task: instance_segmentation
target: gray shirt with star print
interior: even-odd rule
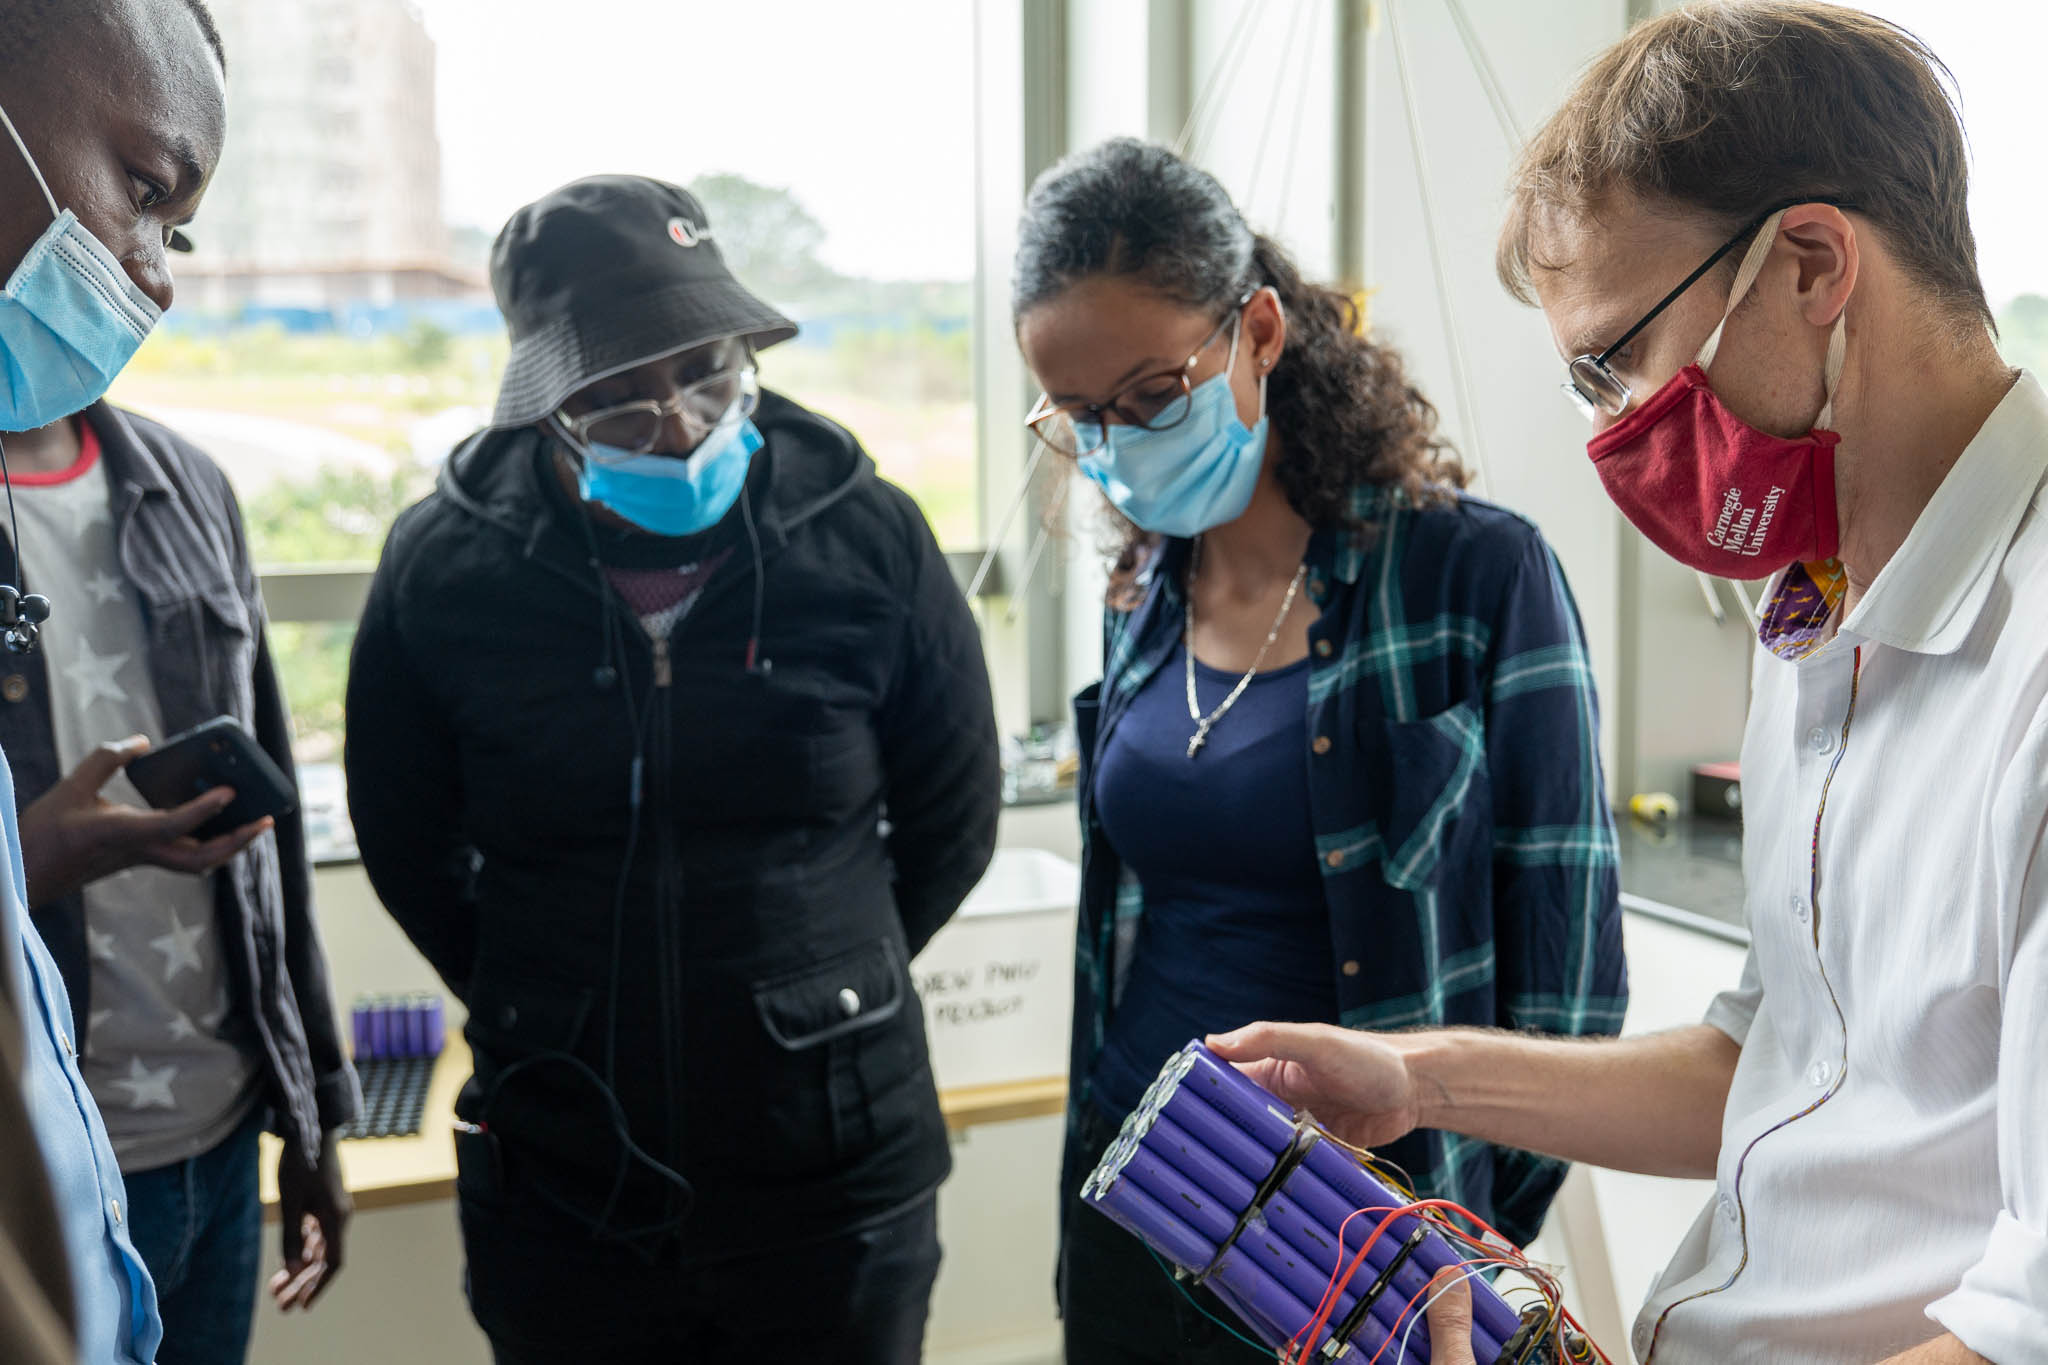
[[[228,983],[216,932],[213,878],[139,866],[91,884],[83,894],[92,976],[92,1012],[82,1072],[102,1114],[120,1166],[126,1173],[152,1169],[207,1152],[234,1131],[256,1100],[255,1062],[229,1033]],[[61,768],[69,772],[96,745],[141,733],[160,745],[164,738],[161,708],[147,667],[147,638],[138,599],[119,570],[105,467],[96,458],[96,441],[79,464],[53,480],[15,480],[23,562],[38,590],[60,604],[40,636],[49,671],[53,734]],[[112,802],[145,805],[125,775],[117,775],[102,794]]]

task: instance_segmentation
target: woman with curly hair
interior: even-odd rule
[[[1118,139],[1067,159],[1041,177],[1025,205],[1012,299],[1018,343],[1046,392],[1029,419],[1036,434],[1101,488],[1124,526],[1105,616],[1105,678],[1077,700],[1085,870],[1079,929],[1060,1282],[1069,1363],[1242,1359],[1204,1290],[1186,1298],[1136,1240],[1075,1203],[1078,1187],[1164,1060],[1189,1040],[1267,1019],[1387,1029],[1456,1023],[1579,1034],[1615,1031],[1626,1003],[1613,834],[1603,789],[1592,678],[1576,610],[1554,554],[1529,522],[1464,493],[1465,471],[1435,437],[1435,414],[1390,350],[1361,335],[1351,299],[1305,280],[1280,246],[1252,232],[1215,179],[1154,145]],[[1421,1194],[1453,1198],[1522,1241],[1534,1234],[1564,1172],[1557,1162],[1427,1131],[1387,1148]]]

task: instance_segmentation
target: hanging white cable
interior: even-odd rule
[[[1014,623],[1018,618],[1023,603],[1024,589],[1035,575],[1038,564],[1051,536],[1051,527],[1049,521],[1040,525],[1029,551],[1021,575],[1021,582],[1018,590],[1010,594],[1010,603],[1005,614],[1005,624]]]
[[[1044,442],[1033,437],[1031,443],[1033,449],[1015,494],[966,591],[966,597],[971,601],[977,598],[1020,510],[1027,502],[1033,478],[1045,454],[1047,447]],[[1022,587],[1021,583],[1013,595],[1021,596]]]
[[[1249,31],[1255,20],[1263,16],[1264,6],[1247,0],[1236,23],[1225,40],[1224,46],[1173,147],[1175,154],[1196,161],[1195,149],[1201,137],[1201,121],[1224,99],[1249,48]]]
[[[1741,607],[1744,615],[1753,631],[1758,631],[1762,628],[1757,605],[1752,600],[1741,582],[1730,579],[1727,583]]]
[[[1503,84],[1486,55],[1476,31],[1465,12],[1461,0],[1445,0],[1461,41],[1504,135],[1513,149],[1519,150],[1526,139],[1506,97]]]
[[[1469,368],[1453,304],[1421,129],[1420,116],[1400,21],[1398,0],[1385,0],[1419,195],[1441,316],[1453,371],[1453,382],[1464,426],[1469,457],[1466,461],[1481,494],[1486,491],[1484,444],[1478,408],[1472,397]]]
[[[1308,101],[1310,71],[1316,50],[1314,26],[1309,26],[1303,47],[1299,68],[1294,75],[1297,91],[1297,99],[1283,171],[1278,209],[1271,220],[1276,232],[1283,226],[1287,208],[1291,201],[1295,170]]]
[[[1281,48],[1273,86],[1254,155],[1250,180],[1242,204],[1248,211],[1256,207],[1258,186],[1263,176],[1272,133],[1277,123],[1280,102],[1287,88],[1286,78],[1294,58],[1294,52],[1304,18],[1310,6],[1308,0],[1292,0],[1292,14]]]
[[[1409,1360],[1409,1345],[1417,1324],[1424,1320],[1429,1309],[1436,1301],[1460,1282],[1470,1282],[1485,1271],[1486,1266],[1475,1264],[1460,1271],[1456,1271],[1419,1306],[1409,1314],[1409,1320],[1399,1342],[1397,1355],[1393,1358],[1393,1365],[1401,1365]]]
[[[1727,616],[1715,587],[1715,580],[1703,571],[1695,571],[1695,575],[1707,606],[1717,625],[1726,625]]]

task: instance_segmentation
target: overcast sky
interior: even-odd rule
[[[792,189],[827,227],[826,260],[843,271],[879,278],[970,278],[974,267],[972,3],[968,0],[739,0],[417,0],[439,49],[439,98],[446,206],[452,222],[495,230],[512,211],[563,182],[591,173],[626,170],[683,182],[705,171],[729,171]]]
[[[418,0],[440,49],[440,121],[448,213],[453,221],[495,230],[511,210],[568,179],[601,170],[632,170],[684,181],[702,171],[728,170],[793,189],[827,227],[826,258],[847,272],[885,278],[968,278],[972,265],[972,0],[743,0]],[[2048,180],[2041,150],[2048,141],[2048,4],[2040,0],[1866,0],[1866,7],[1919,31],[1950,64],[1960,84],[1976,162],[1973,208],[1985,281],[1995,304],[2023,291],[2048,293]]]
[[[1862,6],[1918,33],[1952,69],[1962,95],[1965,124],[1973,152],[1972,216],[1986,288],[1996,306],[2021,292],[2048,293],[2048,166],[2043,163],[2048,137],[2048,5],[2039,0],[1867,0]]]

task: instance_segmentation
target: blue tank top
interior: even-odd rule
[[[1144,685],[1106,744],[1094,777],[1094,803],[1110,846],[1142,885],[1145,910],[1132,963],[1092,1078],[1095,1102],[1116,1119],[1133,1108],[1165,1060],[1190,1039],[1261,1020],[1337,1022],[1334,959],[1321,873],[1316,860],[1308,781],[1307,660],[1259,675],[1215,726],[1198,757],[1186,755],[1195,724],[1187,713],[1184,645]],[[1241,678],[1196,663],[1197,704],[1206,716]]]

